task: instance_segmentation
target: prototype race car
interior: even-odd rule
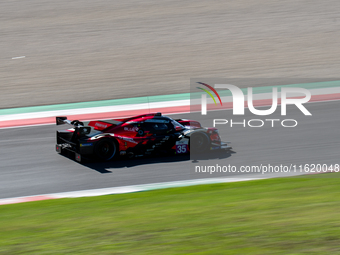
[[[94,158],[105,161],[117,158],[125,155],[129,157],[141,156],[154,154],[167,153],[181,154],[188,153],[204,153],[210,150],[221,149],[228,150],[232,148],[226,143],[221,141],[217,128],[203,128],[199,122],[190,120],[180,119],[175,120],[169,117],[164,116],[160,113],[151,113],[123,119],[99,121],[90,121],[87,126],[84,123],[77,120],[71,121],[64,117],[56,117],[56,125],[67,124],[73,125],[72,129],[57,131],[56,136],[56,151],[61,154],[71,152],[75,154],[75,160],[80,162],[84,159]]]

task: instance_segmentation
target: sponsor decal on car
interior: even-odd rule
[[[188,151],[188,141],[190,140],[186,139],[182,139],[184,140],[177,141],[176,144],[176,153],[178,154],[187,153]]]
[[[104,128],[104,129],[108,127],[108,125],[106,124],[104,124],[97,122],[95,124],[96,127]]]
[[[124,127],[124,131],[136,132],[140,129],[137,127],[129,127],[131,128],[127,127]]]
[[[80,144],[80,148],[81,147],[93,146],[93,143],[88,143],[84,144]]]
[[[117,137],[125,141],[130,142],[136,144],[138,144],[138,142],[137,142],[131,138],[124,137],[118,136]]]
[[[145,121],[145,122],[154,123],[168,123],[171,121],[159,119],[148,119],[146,120]]]

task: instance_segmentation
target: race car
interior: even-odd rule
[[[56,151],[61,154],[70,152],[74,153],[76,161],[81,162],[85,159],[96,159],[104,161],[108,161],[123,156],[134,157],[164,153],[182,154],[189,153],[204,153],[210,150],[221,149],[229,150],[232,148],[226,142],[222,142],[217,128],[203,128],[199,122],[191,120],[179,119],[175,120],[160,113],[149,113],[128,118],[115,120],[106,120],[90,121],[87,125],[77,120],[71,121],[64,117],[56,117],[56,125],[68,124],[74,127],[66,130],[58,130],[56,133]]]

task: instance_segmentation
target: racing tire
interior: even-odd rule
[[[104,161],[108,161],[114,158],[116,158],[119,152],[118,145],[116,141],[112,139],[107,138],[103,138],[96,143],[94,150],[96,157],[100,160]]]
[[[204,133],[198,132],[200,133],[195,133],[191,135],[189,144],[190,152],[194,153],[195,154],[199,154],[207,152],[210,148],[210,139],[206,133]]]

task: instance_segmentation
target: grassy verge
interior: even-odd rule
[[[209,254],[340,254],[340,179],[337,174],[328,174],[321,176],[286,178],[223,184],[205,185],[181,188],[176,188],[137,193],[87,198],[53,200],[0,206],[0,254]]]

